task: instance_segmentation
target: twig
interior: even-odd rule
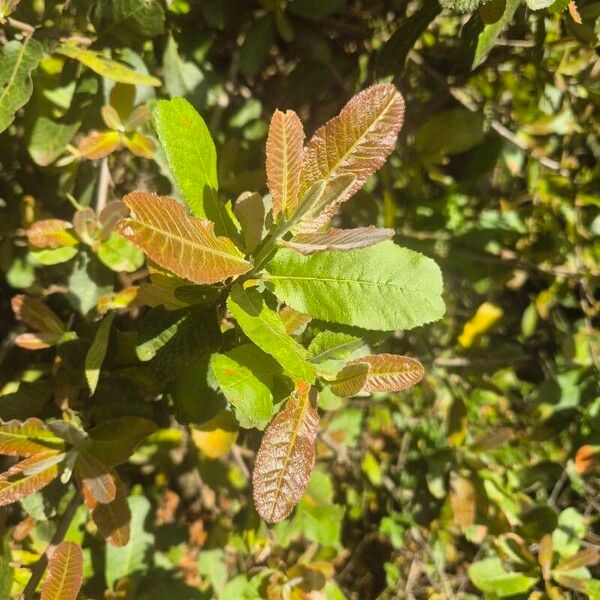
[[[70,525],[74,515],[81,502],[81,497],[78,489],[74,495],[61,517],[54,535],[50,543],[41,557],[33,566],[31,572],[31,576],[19,600],[33,600],[36,589],[44,574],[51,554],[63,539]]]
[[[100,171],[98,182],[96,202],[96,214],[99,214],[106,205],[110,180],[110,173],[108,169],[107,157],[105,157],[101,160]]]

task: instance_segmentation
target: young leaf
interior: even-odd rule
[[[277,362],[252,344],[243,344],[226,353],[213,355],[211,362],[211,368],[222,392],[235,409],[237,419],[243,427],[254,427],[258,429],[264,429],[272,417],[273,409],[273,397],[271,392],[273,375],[281,370]]]
[[[322,331],[316,335],[309,345],[308,350],[310,357],[310,361],[316,364],[329,360],[343,360],[349,357],[352,353],[365,345],[363,340],[357,336],[340,332]]]
[[[266,167],[268,187],[273,199],[273,215],[276,219],[280,214],[286,219],[292,215],[297,205],[303,158],[303,145],[305,136],[302,124],[297,114],[291,110],[284,112],[276,110],[271,119],[266,146]]]
[[[84,497],[91,496],[97,503],[104,504],[110,503],[115,499],[116,491],[115,483],[107,466],[90,453],[82,449],[79,449],[75,466],[75,473],[81,482]]]
[[[79,545],[71,541],[62,541],[54,550],[49,560],[45,578],[41,591],[41,600],[76,600],[78,594],[83,582],[83,554]]]
[[[61,451],[64,449],[64,441],[47,428],[41,419],[34,418],[30,418],[25,421],[21,422],[14,420],[0,424],[0,454],[6,455],[30,457],[47,453],[52,450]]]
[[[253,496],[255,505],[260,516],[266,521],[271,523],[280,521],[288,516],[298,502],[308,483],[315,459],[315,443],[319,422],[319,418],[314,395],[305,383],[300,383],[297,389],[287,401],[285,407],[273,420],[266,430],[257,454],[253,474]]]
[[[71,223],[60,219],[47,219],[33,223],[27,231],[27,236],[29,244],[37,248],[55,248],[63,246],[73,246],[78,244],[77,239],[70,233],[66,230],[72,229]]]
[[[62,55],[78,61],[103,77],[125,84],[139,85],[160,86],[161,84],[160,80],[152,76],[137,72],[119,62],[107,58],[99,53],[74,46],[65,44],[57,47],[56,52]]]
[[[444,313],[444,304],[441,297],[442,281],[440,270],[433,260],[411,250],[399,247],[390,242],[384,242],[372,247],[344,252],[329,251],[312,255],[307,257],[288,249],[279,250],[267,267],[268,273],[262,277],[273,289],[277,297],[299,311],[307,313],[316,318],[370,329],[388,331],[398,329],[409,329],[439,319]]]
[[[283,306],[279,311],[279,315],[284,325],[286,332],[290,335],[297,335],[301,333],[312,319],[309,315],[296,311],[288,306]]]
[[[86,355],[85,362],[85,375],[90,391],[90,395],[94,394],[99,378],[100,372],[106,353],[110,336],[110,330],[115,313],[110,313],[102,321],[97,331],[93,342]]]
[[[368,376],[361,391],[369,393],[382,392],[395,392],[407,390],[423,379],[425,372],[423,367],[418,360],[405,356],[389,354],[381,354],[362,357],[349,362],[348,364],[367,364],[369,368]]]
[[[241,226],[242,230],[243,247],[247,253],[251,253],[262,239],[265,216],[265,210],[262,197],[258,193],[243,192],[237,199],[234,206],[234,213]]]
[[[131,218],[122,220],[117,226],[117,232],[143,251],[155,262],[179,276],[186,278],[196,283],[214,283],[245,273],[251,269],[251,265],[228,238],[215,235],[213,223],[190,216],[185,211],[184,207],[173,199],[144,192],[132,192],[125,197],[124,201],[131,211]]]
[[[8,505],[34,493],[51,483],[59,474],[58,464],[65,459],[66,454],[50,452],[45,454],[37,455],[22,460],[0,476],[0,506]]]
[[[306,148],[300,187],[300,198],[315,183],[321,179],[328,180],[341,174],[354,174],[356,178],[353,184],[326,213],[329,218],[333,215],[338,205],[346,200],[362,187],[369,177],[381,167],[395,146],[397,136],[403,124],[404,112],[404,100],[392,84],[379,84],[370,87],[355,96],[347,103],[338,116],[332,119],[317,130]]]
[[[11,302],[11,306],[16,318],[23,321],[32,328],[40,332],[45,333],[53,334],[60,337],[66,331],[66,327],[62,321],[53,311],[38,300],[24,295],[17,295],[12,298]]]
[[[149,137],[139,132],[134,132],[122,136],[122,142],[135,156],[151,159],[156,151],[156,145]]]
[[[288,335],[279,315],[273,310],[267,307],[262,296],[258,291],[251,289],[244,289],[241,285],[237,285],[232,288],[228,301],[228,307],[243,331],[259,348],[271,355],[293,376],[313,383],[317,369],[307,361],[308,354],[305,348]]]
[[[371,246],[393,238],[394,230],[370,226],[361,228],[346,230],[332,228],[324,232],[308,233],[301,233],[295,236],[290,241],[282,241],[281,245],[285,246],[305,255],[309,255],[319,251],[332,250],[344,251]]]
[[[110,130],[101,132],[95,131],[91,133],[80,141],[78,147],[79,156],[86,159],[93,160],[99,159],[107,156],[118,149],[121,143],[121,137],[119,132]]]
[[[0,54],[0,132],[4,131],[13,121],[17,110],[26,104],[31,96],[33,88],[31,74],[45,55],[42,45],[28,35],[22,43],[15,40],[5,43]]]
[[[86,501],[86,505],[91,512],[91,516],[96,524],[101,535],[111,544],[116,547],[123,547],[129,542],[130,536],[130,530],[131,512],[126,498],[123,484],[114,471],[110,471],[115,483],[116,491],[114,499],[111,502],[104,504],[97,503],[90,505],[90,496]]]
[[[366,362],[349,363],[338,373],[335,379],[327,382],[332,392],[337,396],[342,398],[355,396],[362,391],[369,375],[369,366]]]

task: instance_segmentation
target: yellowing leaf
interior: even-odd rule
[[[103,158],[118,149],[121,143],[121,137],[119,132],[110,130],[112,131],[93,132],[84,138],[78,145],[78,151],[81,158],[92,160]]]
[[[332,228],[324,232],[306,233],[301,233],[295,236],[291,240],[281,242],[281,245],[291,248],[302,254],[307,255],[326,250],[337,250],[341,251],[361,248],[377,244],[392,238],[394,234],[394,230],[370,226],[361,228],[346,230]]]
[[[235,418],[231,412],[226,410],[222,410],[216,416],[200,425],[191,426],[191,433],[192,439],[197,448],[201,450],[206,456],[213,459],[221,457],[227,454],[231,449],[237,438],[238,432],[238,427]]]
[[[127,148],[135,155],[144,158],[152,158],[156,150],[156,147],[154,143],[150,138],[143,134],[138,132],[134,132],[130,134],[122,136],[122,141]]]
[[[268,187],[273,199],[273,215],[276,219],[281,213],[284,217],[289,217],[295,210],[298,200],[298,194],[302,169],[304,133],[302,124],[297,114],[291,110],[284,112],[276,110],[272,117],[269,129],[266,147],[266,167]]]
[[[12,298],[11,305],[13,311],[17,319],[21,320],[34,329],[43,333],[54,334],[59,337],[66,331],[66,327],[60,318],[49,308],[40,301],[24,295],[17,295]]]
[[[315,443],[319,422],[315,394],[311,392],[306,384],[301,382],[287,401],[284,409],[275,417],[266,430],[257,454],[253,474],[253,496],[255,505],[260,516],[267,522],[279,522],[288,516],[300,499],[308,483],[315,459]]]
[[[83,556],[80,546],[74,542],[68,541],[62,541],[55,549],[52,554],[48,564],[45,580],[41,592],[41,600],[76,600],[78,594],[83,582]]]
[[[503,311],[500,307],[488,302],[484,302],[477,310],[474,316],[465,324],[461,333],[458,339],[459,343],[463,348],[470,348],[477,336],[485,333],[500,320],[503,315]]]
[[[62,246],[73,246],[78,244],[77,239],[70,233],[66,230],[72,229],[71,223],[60,219],[47,219],[33,223],[27,231],[27,236],[29,244],[37,248],[56,248]]]
[[[35,418],[30,418],[25,421],[21,422],[14,420],[0,424],[0,454],[6,455],[30,457],[41,454],[45,454],[52,450],[61,451],[64,447],[64,441],[47,428],[42,420]]]
[[[107,58],[99,53],[70,45],[62,45],[56,51],[58,53],[73,59],[77,60],[100,75],[109,79],[125,84],[159,86],[161,85],[160,79],[141,73],[135,71],[119,62]]]
[[[143,192],[134,192],[125,196],[124,201],[131,211],[131,218],[122,220],[117,226],[117,232],[143,251],[150,258],[161,266],[178,275],[196,283],[214,283],[248,272],[252,266],[228,238],[214,235],[214,223],[188,215],[183,206],[170,197],[160,197],[154,194]]]
[[[333,215],[338,205],[351,197],[384,162],[395,147],[397,136],[403,124],[404,112],[404,100],[392,84],[379,84],[370,87],[353,97],[338,115],[318,129],[306,148],[300,188],[300,199],[307,192],[311,185],[322,179],[327,180],[342,174],[354,174],[356,178],[353,184],[326,213],[329,218]]]
[[[380,392],[394,392],[406,390],[418,383],[424,376],[424,368],[418,360],[405,356],[389,354],[379,354],[357,358],[347,364],[354,364],[367,363],[370,368],[365,384],[361,391],[369,393]]]

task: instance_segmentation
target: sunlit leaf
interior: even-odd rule
[[[473,525],[476,515],[476,493],[475,488],[470,479],[461,476],[452,471],[450,479],[450,487],[449,500],[452,510],[455,524],[462,527]]]
[[[232,412],[227,410],[222,410],[216,416],[201,424],[191,426],[190,431],[192,440],[198,449],[208,457],[214,459],[219,458],[228,454],[237,438],[238,432],[238,424]]]
[[[332,228],[324,232],[308,233],[301,233],[294,236],[291,240],[282,242],[281,244],[296,251],[306,255],[321,251],[330,250],[344,251],[371,246],[390,239],[394,236],[394,230],[370,226],[368,227],[346,230]]]
[[[85,362],[85,375],[90,391],[90,395],[93,395],[99,380],[100,372],[106,353],[110,336],[110,330],[115,313],[110,313],[101,323],[97,331],[93,341],[86,355]]]
[[[64,450],[64,441],[47,428],[42,420],[35,418],[30,418],[25,421],[21,422],[14,420],[0,424],[0,454],[15,456],[31,457],[39,454],[43,454],[53,450],[60,451]]]
[[[48,563],[45,579],[41,591],[41,600],[76,600],[78,594],[83,582],[83,554],[81,549],[78,544],[70,541],[62,541],[54,550]]]
[[[499,307],[489,302],[486,302],[479,306],[475,314],[464,326],[458,340],[460,344],[463,348],[467,348],[471,347],[477,336],[484,334],[489,330],[502,318],[504,311]]]
[[[581,568],[582,567],[594,566],[600,562],[600,549],[597,547],[591,546],[580,551],[574,555],[563,560],[556,565],[555,569],[559,571],[568,571]]]
[[[290,335],[297,335],[301,333],[312,319],[309,315],[297,311],[288,306],[284,306],[279,311],[279,315],[284,325],[286,332]]]
[[[214,224],[186,214],[184,207],[171,198],[143,192],[134,192],[125,196],[124,201],[131,211],[131,217],[120,222],[116,229],[120,234],[142,250],[155,262],[179,276],[186,278],[196,283],[215,283],[247,272],[251,267],[240,252],[228,238],[214,235]]]
[[[369,365],[369,373],[362,391],[367,393],[384,392],[395,392],[407,390],[423,379],[425,372],[423,367],[418,360],[405,356],[390,354],[379,354],[357,358],[348,364],[358,364],[363,363]]]
[[[297,205],[303,159],[304,130],[301,122],[297,114],[291,110],[284,112],[276,110],[273,115],[270,123],[266,147],[266,167],[268,186],[273,199],[273,214],[276,219],[281,213],[285,218],[292,215]]]
[[[80,157],[91,160],[99,159],[107,156],[119,148],[121,141],[121,137],[118,131],[108,131],[98,132],[96,131],[91,133],[80,141],[78,146],[78,150]]]
[[[124,145],[135,155],[144,158],[152,158],[152,157],[156,151],[156,144],[147,136],[138,132],[134,132],[126,135],[123,135],[121,139]]]
[[[397,136],[403,124],[404,112],[404,100],[392,84],[379,84],[370,87],[353,97],[337,116],[318,129],[307,145],[300,188],[301,198],[311,185],[322,179],[327,180],[342,174],[353,174],[356,178],[353,184],[327,211],[327,215],[331,218],[339,204],[351,197],[384,162],[395,147]]]
[[[363,389],[368,379],[370,367],[368,363],[362,362],[355,363],[346,365],[337,375],[335,379],[327,382],[332,392],[339,397],[351,397],[360,393]]]
[[[62,246],[72,246],[78,244],[77,239],[67,230],[72,229],[72,224],[67,221],[59,219],[47,219],[33,223],[27,231],[28,242],[33,246],[39,248],[54,248]]]
[[[261,517],[268,522],[281,521],[289,515],[301,497],[308,483],[315,459],[315,443],[319,422],[315,396],[304,383],[300,383],[297,389],[287,401],[285,407],[273,420],[264,433],[256,459],[253,474],[253,495],[256,508]]]
[[[471,580],[477,588],[485,592],[493,593],[502,598],[518,594],[522,594],[530,590],[537,581],[537,577],[530,577],[521,573],[505,571],[499,558],[492,558],[473,563],[469,568],[468,572]]]
[[[60,318],[49,308],[40,301],[30,297],[22,295],[17,295],[12,298],[11,303],[12,309],[16,317],[21,320],[34,329],[40,332],[54,334],[58,336],[62,335],[66,329],[64,324]]]

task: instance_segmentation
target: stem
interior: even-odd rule
[[[19,600],[34,600],[34,595],[38,585],[42,578],[48,564],[50,555],[63,539],[70,525],[74,515],[81,502],[81,497],[78,489],[74,495],[61,517],[54,535],[50,543],[44,553],[31,569],[31,576]]]
[[[101,161],[97,192],[96,205],[96,214],[99,215],[101,211],[106,205],[110,175],[107,162],[107,157],[104,157]]]

